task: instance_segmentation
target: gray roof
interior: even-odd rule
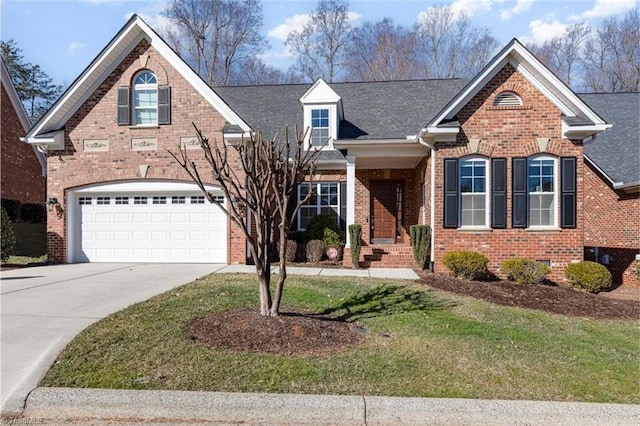
[[[415,135],[442,109],[445,104],[457,94],[467,81],[462,79],[449,79],[445,80],[420,80],[346,83],[332,83],[328,85],[341,97],[345,117],[340,124],[338,139],[404,139],[409,135]],[[216,87],[215,91],[228,103],[231,108],[255,130],[260,129],[267,138],[283,132],[284,126],[289,126],[290,130],[296,125],[303,131],[303,110],[299,100],[312,84],[295,84],[290,85],[240,86]]]
[[[613,126],[600,133],[592,140],[584,144],[584,153],[598,168],[602,170],[613,183],[627,185],[640,183],[640,93],[596,93],[579,95],[587,104],[609,123]]]

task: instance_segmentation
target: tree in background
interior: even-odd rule
[[[21,50],[13,39],[6,41],[0,41],[0,48],[2,57],[5,62],[13,83],[20,98],[24,105],[31,122],[34,123],[46,112],[57,99],[63,91],[63,86],[54,84],[53,79],[50,77],[37,65],[32,64],[25,61]]]
[[[578,88],[581,83],[582,70],[582,60],[584,53],[584,45],[591,31],[590,27],[583,23],[571,25],[562,36],[555,37],[539,46],[534,44],[528,46],[534,55],[556,73],[556,75],[572,88]]]
[[[314,192],[310,191],[302,200],[297,197],[297,187],[306,179],[311,184],[315,171],[320,149],[308,150],[304,147],[306,135],[296,131],[292,142],[286,128],[283,140],[268,140],[263,138],[260,132],[253,133],[251,137],[237,143],[211,142],[196,128],[209,170],[203,171],[189,158],[186,148],[181,148],[179,154],[170,153],[200,188],[211,203],[216,204],[241,229],[248,241],[259,282],[261,315],[278,317],[284,284],[287,277],[286,266],[287,236],[291,223],[291,218],[295,217],[301,205],[307,202]],[[279,273],[274,295],[271,294],[271,256],[276,243],[278,244],[279,262]],[[205,189],[205,184],[209,179],[202,177],[205,172],[224,192],[227,203],[223,204]]]
[[[427,78],[447,78],[472,77],[476,75],[492,57],[499,46],[498,42],[491,34],[489,28],[473,26],[464,12],[457,17],[449,5],[437,5],[428,8],[420,14],[419,22],[415,28],[417,39],[417,50],[420,61],[428,72]]]
[[[399,25],[395,26],[391,19],[386,18],[381,21],[374,23],[368,22],[350,32],[345,56],[344,67],[347,80],[356,81],[371,81],[402,80],[419,78],[424,76],[424,69],[418,63],[416,46],[417,42],[416,33]]]
[[[596,28],[592,37],[587,40],[584,55],[584,86],[587,91],[598,92],[640,92],[640,15],[638,7],[627,12],[622,18],[614,16],[606,20]]]
[[[234,77],[240,75],[244,66],[249,62],[259,60],[257,55],[263,52],[268,45],[260,31],[263,21],[262,5],[259,0],[173,0],[163,13],[177,25],[179,33],[171,32],[167,38],[179,54],[211,85],[226,85],[233,82]]]
[[[334,82],[339,79],[343,58],[346,48],[351,27],[349,20],[349,3],[344,0],[320,0],[316,8],[311,14],[310,20],[301,31],[293,31],[287,36],[286,44],[296,56],[296,62],[295,69],[313,82],[320,77],[329,82]]]

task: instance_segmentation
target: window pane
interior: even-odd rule
[[[472,192],[472,178],[464,178],[460,179],[460,191],[463,192]]]
[[[312,136],[311,141],[312,146],[322,146],[328,141],[329,137],[329,129],[325,128],[314,128],[312,132]]]
[[[474,182],[474,192],[485,192],[485,178],[483,177],[476,177],[473,182]]]

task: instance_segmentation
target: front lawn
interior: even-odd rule
[[[638,321],[608,321],[577,318],[496,305],[471,298],[429,289],[423,285],[404,281],[324,277],[289,277],[284,293],[283,310],[322,312],[360,326],[356,330],[366,333],[362,343],[344,350],[316,356],[249,352],[212,348],[188,339],[187,330],[194,319],[229,310],[257,307],[257,287],[254,275],[231,274],[210,276],[121,311],[97,323],[82,333],[69,345],[43,380],[43,385],[56,386],[254,392],[306,393],[500,399],[561,400],[640,403],[640,380],[638,373],[640,331]]]

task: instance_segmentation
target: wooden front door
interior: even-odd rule
[[[402,183],[395,181],[372,181],[370,194],[371,200],[370,212],[371,214],[371,244],[395,244],[399,236],[398,228],[399,210],[402,204]]]

